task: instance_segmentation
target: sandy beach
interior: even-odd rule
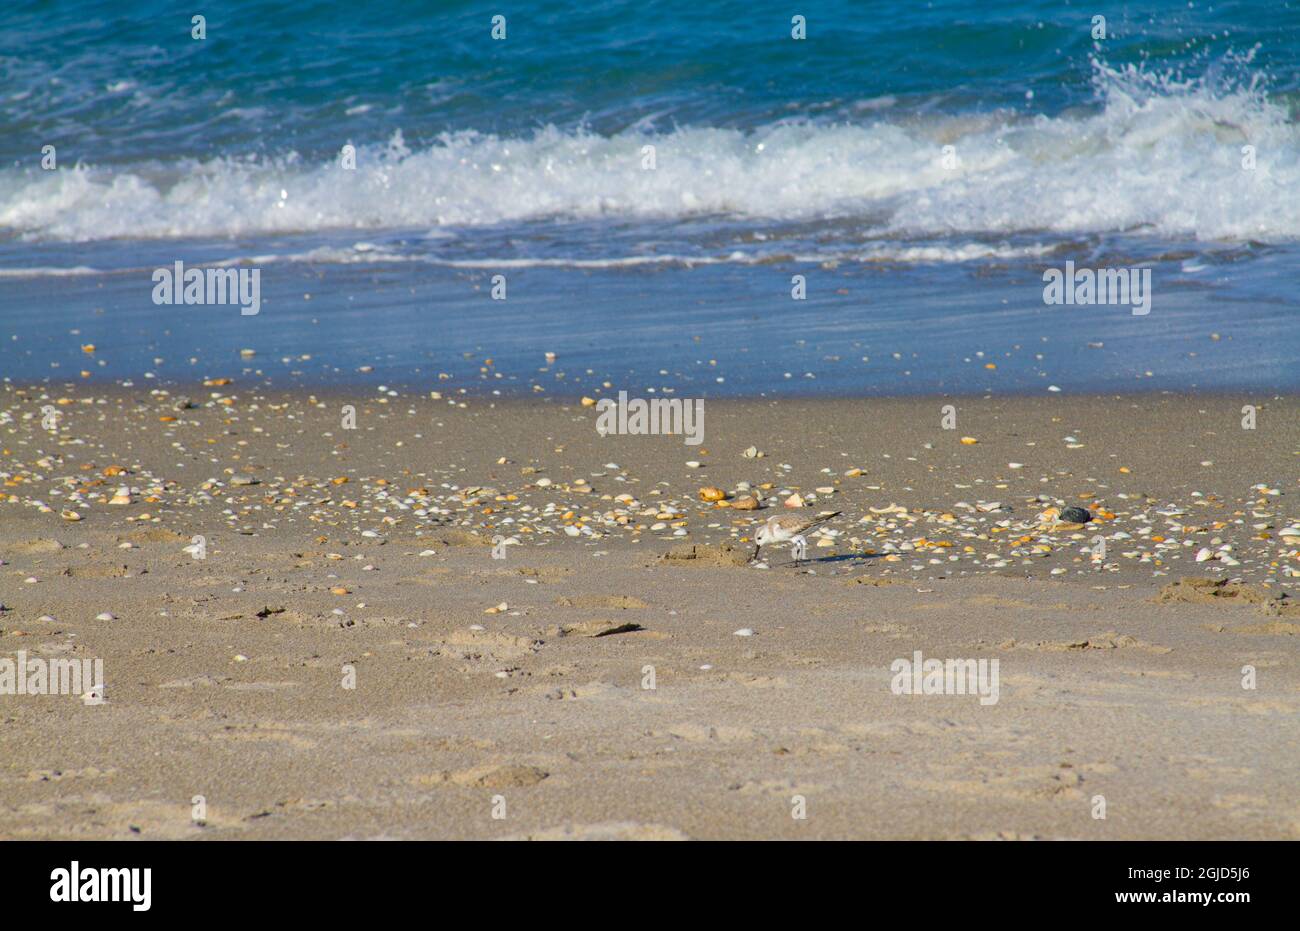
[[[708,400],[701,445],[673,436],[600,436],[595,408],[584,403],[270,390],[236,378],[172,389],[0,385],[0,658],[103,660],[104,703],[72,695],[0,695],[0,838],[1300,838],[1294,779],[1300,760],[1297,576],[1300,572],[1300,423],[1296,397],[1052,396],[828,400]],[[970,694],[897,694],[893,663],[922,656],[999,661],[997,701]],[[774,515],[842,512],[808,541],[809,562],[793,567],[787,543],[747,566],[757,523]],[[1061,523],[1067,507],[1087,508],[1088,524]],[[1256,407],[1254,429],[1242,429],[1244,404]]]

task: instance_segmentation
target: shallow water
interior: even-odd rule
[[[279,382],[363,381],[509,393],[668,389],[705,394],[1035,392],[1048,390],[1295,390],[1300,380],[1295,285],[1300,267],[1299,15],[1295,3],[1133,4],[1094,42],[1090,14],[1053,4],[806,5],[809,39],[792,41],[788,12],[725,4],[703,19],[688,5],[542,4],[509,18],[505,41],[493,42],[485,13],[460,3],[420,16],[382,6],[287,13],[268,3],[209,18],[207,40],[191,40],[189,18],[164,3],[7,6],[0,24],[0,377],[182,379],[243,365]],[[156,306],[152,273],[176,262],[258,270],[263,305],[255,317],[228,306]],[[1151,269],[1151,313],[1135,317],[1126,306],[1045,306],[1042,274],[1065,265]],[[41,146],[55,145],[58,170],[41,170]],[[506,300],[489,298],[494,275],[505,277]],[[791,300],[794,275],[806,279],[807,300]],[[340,165],[344,144],[356,146],[356,170]]]

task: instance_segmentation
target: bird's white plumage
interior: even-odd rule
[[[806,554],[807,545],[804,534],[839,515],[838,511],[809,518],[805,515],[793,514],[784,514],[771,516],[758,530],[755,535],[756,548],[753,559],[756,559],[762,546],[789,542],[793,543],[793,555],[797,564]]]

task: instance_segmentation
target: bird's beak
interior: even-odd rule
[[[761,544],[756,544],[755,549],[750,561],[752,563],[757,561],[760,549],[761,549]]]

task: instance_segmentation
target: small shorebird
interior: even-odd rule
[[[750,562],[756,561],[762,545],[792,542],[792,553],[796,567],[806,555],[807,542],[803,535],[809,531],[838,516],[841,512],[837,511],[811,518],[797,514],[784,514],[771,517],[759,528],[755,535],[756,548]]]

